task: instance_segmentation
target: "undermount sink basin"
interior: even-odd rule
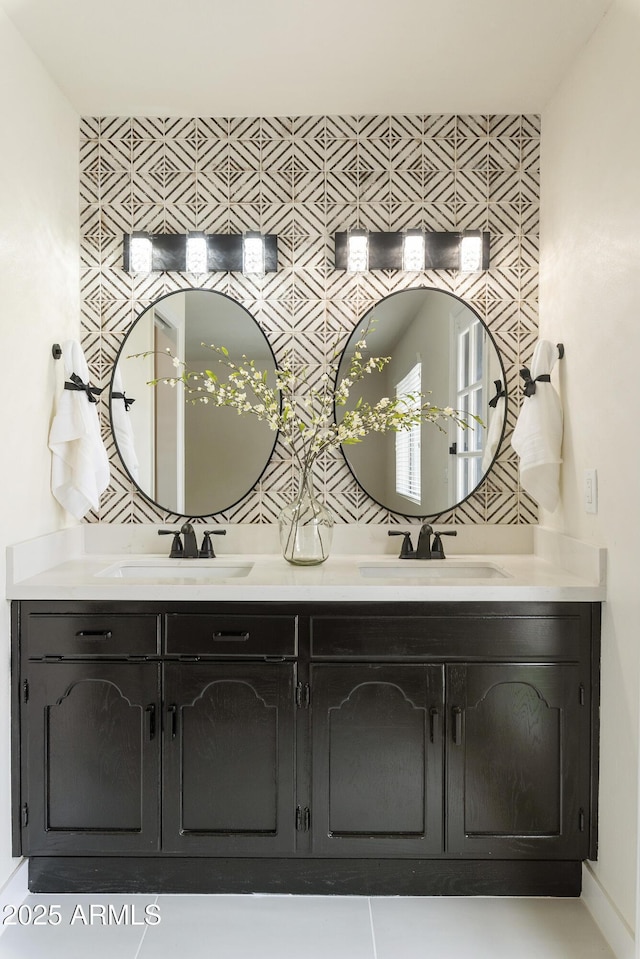
[[[509,574],[499,567],[492,564],[477,562],[467,562],[423,560],[398,560],[391,562],[359,565],[359,574],[366,578],[397,579],[410,579],[422,581],[450,579],[478,580],[508,578]]]
[[[198,559],[188,560],[122,561],[100,572],[96,576],[129,580],[155,580],[181,582],[207,582],[247,576],[253,567],[253,563],[229,563],[213,561],[203,561]]]

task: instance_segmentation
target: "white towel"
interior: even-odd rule
[[[495,407],[490,407],[488,412],[489,424],[487,430],[487,434],[482,461],[482,472],[487,473],[497,452],[502,434],[504,422],[506,402],[505,396],[498,395],[503,392],[501,381],[496,381],[497,399]]]
[[[90,402],[86,392],[63,389],[59,397],[56,411],[49,435],[49,447],[52,452],[52,493],[62,506],[77,519],[82,518],[89,510],[98,508],[100,496],[109,484],[109,467],[108,458],[101,436],[96,404]],[[75,373],[84,384],[88,384],[88,367],[79,342],[69,339],[63,345],[63,353],[66,382]]]
[[[520,478],[522,487],[545,509],[552,511],[557,507],[559,499],[559,483],[563,426],[563,414],[559,396],[551,382],[536,382],[535,394],[524,397],[521,411],[512,438],[512,445],[520,458]],[[535,381],[539,375],[550,374],[558,358],[558,347],[548,341],[540,339],[535,349],[530,371],[531,380]]]
[[[119,367],[116,365],[113,376],[111,403],[111,415],[114,435],[120,455],[131,477],[137,482],[139,477],[139,463],[135,449],[135,438],[130,415],[126,408],[125,402],[122,397],[116,397],[112,394],[119,393],[124,395],[122,379]]]

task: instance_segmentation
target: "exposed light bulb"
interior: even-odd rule
[[[193,231],[187,234],[186,245],[186,271],[195,274],[201,274],[207,272],[207,240],[204,232]]]
[[[146,232],[135,232],[131,234],[129,248],[129,272],[134,273],[148,273],[152,272],[152,265],[153,247],[151,238]]]
[[[248,232],[243,235],[243,267],[242,271],[244,275],[263,275],[265,272],[265,245],[264,238],[260,233]]]
[[[369,259],[369,245],[368,232],[364,230],[354,229],[347,234],[347,272],[362,272],[367,271]]]
[[[481,233],[464,234],[460,243],[460,271],[465,272],[478,272],[482,270],[483,237]]]
[[[407,230],[403,237],[403,271],[422,271],[425,267],[425,238],[422,231],[414,230]]]

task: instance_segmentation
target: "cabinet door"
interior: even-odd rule
[[[27,667],[28,697],[22,706],[23,728],[23,779],[26,804],[23,815],[26,854],[113,854],[152,851],[159,847],[159,667],[153,664],[63,663],[34,663]]]
[[[575,665],[472,665],[448,666],[448,734],[447,853],[468,857],[585,858],[588,852],[589,766],[589,709],[579,667]]]
[[[165,737],[163,807],[163,850],[194,855],[235,856],[281,855],[294,850],[295,809],[294,796],[294,663],[242,663],[198,664],[165,664]]]
[[[442,852],[443,742],[441,728],[443,700],[443,666],[403,665],[336,664],[311,666],[312,754],[312,801],[310,815],[313,854],[370,857],[395,856],[418,857]]]

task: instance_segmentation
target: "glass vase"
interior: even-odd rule
[[[330,511],[315,497],[310,470],[305,470],[301,476],[298,494],[294,501],[284,507],[278,518],[280,542],[283,556],[290,563],[296,565],[319,565],[328,558],[331,546],[334,521]]]

